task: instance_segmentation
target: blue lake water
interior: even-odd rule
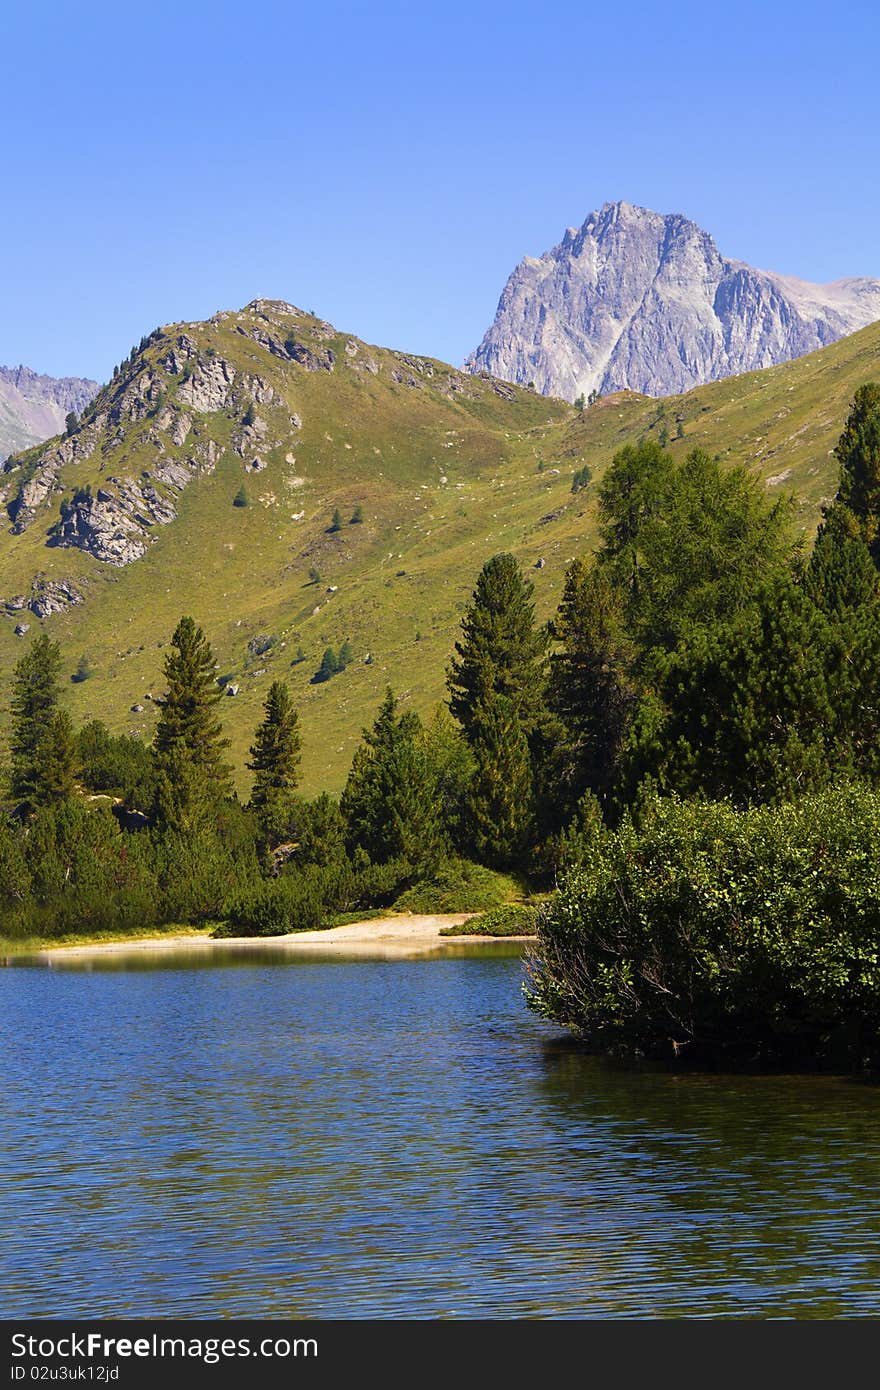
[[[508,950],[437,960],[286,961],[254,955],[219,964],[179,956],[175,964],[124,960],[111,969],[0,969],[0,1312],[3,1316],[366,1317],[876,1317],[880,1311],[880,1087],[845,1078],[694,1075],[609,1065],[590,1058],[524,1010],[521,960]]]

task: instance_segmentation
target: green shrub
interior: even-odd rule
[[[214,933],[219,936],[254,935],[277,935],[328,927],[341,914],[387,906],[412,877],[412,867],[400,859],[375,866],[368,863],[356,867],[344,856],[331,863],[293,864],[277,877],[253,882],[234,897],[227,910],[227,922]]]
[[[260,880],[233,899],[227,911],[227,923],[216,931],[217,936],[266,936],[318,929],[329,924],[334,914],[354,905],[357,896],[356,877],[349,862],[333,865],[312,865],[269,879]]]
[[[475,935],[498,937],[519,936],[533,936],[537,930],[538,910],[537,905],[522,903],[508,903],[468,920],[460,925],[443,928],[440,932],[440,936],[452,936]]]
[[[399,896],[394,905],[396,910],[417,913],[435,913],[477,911],[486,911],[524,895],[522,885],[512,876],[489,869],[465,859],[452,858],[443,862],[431,876],[418,882]]]
[[[595,836],[590,857],[571,869],[541,915],[529,1002],[534,1011],[570,1029],[602,1051],[685,1058],[847,1062],[849,1066],[880,1054],[880,794],[851,784],[789,803],[739,812],[726,803],[647,798],[640,807],[638,828],[628,816],[617,831]]]

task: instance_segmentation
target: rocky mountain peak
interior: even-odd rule
[[[0,461],[12,452],[46,440],[64,429],[66,416],[71,412],[82,413],[99,390],[98,382],[76,377],[58,378],[40,374],[25,365],[14,367],[0,367]]]
[[[711,380],[772,365],[808,353],[880,318],[880,281],[853,278],[822,286],[752,267],[722,255],[711,235],[681,213],[662,214],[624,201],[603,203],[579,228],[568,227],[559,243],[540,257],[525,257],[507,281],[492,325],[466,367],[572,400],[583,394],[629,389],[657,396],[683,392]]]

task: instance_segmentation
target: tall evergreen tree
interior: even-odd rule
[[[47,803],[42,781],[44,771],[42,759],[41,746],[53,724],[59,702],[62,661],[60,646],[41,633],[13,668],[12,681],[10,750],[11,754],[11,791],[27,809]]]
[[[246,765],[255,775],[250,804],[266,825],[276,824],[290,804],[290,799],[296,788],[301,757],[301,739],[297,714],[286,682],[276,681],[270,686],[264,705],[264,718],[256,731],[254,744],[250,747],[251,761]]]
[[[229,746],[216,712],[222,693],[216,683],[217,662],[203,631],[191,617],[182,617],[176,628],[164,664],[167,690],[163,698],[154,743],[160,774],[160,787],[157,807],[160,820],[167,824],[183,826],[193,820],[200,822],[218,800],[231,793],[231,770],[223,759],[224,750]]]
[[[538,822],[534,757],[538,745],[544,748],[547,632],[535,624],[532,583],[524,578],[514,556],[505,552],[492,557],[481,570],[448,673],[449,709],[460,725],[477,764],[468,799],[467,816],[475,851],[495,864],[512,863],[523,851]],[[499,786],[493,760],[504,766],[509,783],[507,793]],[[527,798],[514,808],[508,798]]]
[[[477,857],[481,862],[500,869],[521,866],[534,838],[536,813],[534,777],[529,743],[515,704],[506,696],[495,695],[484,705],[477,705],[471,726],[475,768],[467,806],[470,842]]]
[[[630,670],[635,647],[624,626],[624,594],[614,585],[608,570],[583,557],[572,562],[567,572],[562,600],[550,627],[551,637],[560,645],[550,659],[548,704],[561,723],[565,735],[559,741],[554,767],[555,799],[559,823],[566,823],[586,791],[592,791],[605,807],[617,781],[623,744],[636,697],[636,687]]]
[[[76,781],[79,768],[79,758],[77,738],[71,718],[67,711],[58,709],[54,712],[47,725],[45,733],[38,745],[35,764],[37,773],[36,784],[32,799],[33,805],[53,805],[72,797],[76,790]]]
[[[862,538],[870,548],[875,563],[880,562],[880,382],[869,382],[858,388],[835,452],[840,468],[839,485],[836,500],[848,508],[855,518]]]
[[[789,532],[791,505],[786,498],[769,505],[759,484],[741,468],[724,468],[701,449],[691,451],[679,466],[671,466],[656,445],[643,445],[638,450],[624,449],[614,460],[601,490],[600,519],[605,542],[598,561],[609,568],[614,582],[627,595],[626,612],[628,627],[643,649],[671,648],[690,626],[723,620],[747,605],[769,577],[789,570],[794,554]],[[612,486],[617,473],[624,479],[637,478],[634,492]],[[650,466],[657,466],[658,477],[651,477]]]
[[[599,489],[600,509],[600,528],[603,541],[602,558],[614,562],[617,576],[633,598],[639,594],[642,565],[640,538],[646,522],[658,515],[667,501],[673,473],[673,461],[656,440],[645,440],[637,445],[627,445],[615,455]]]
[[[543,697],[543,662],[547,646],[547,634],[535,625],[532,581],[525,580],[514,556],[504,552],[491,558],[484,566],[478,578],[471,603],[462,622],[462,635],[448,672],[449,708],[470,741],[479,706],[485,707],[493,697],[500,696],[510,701],[528,734],[539,720]]]
[[[825,511],[804,576],[804,589],[824,612],[840,616],[867,603],[875,603],[880,589],[877,571],[853,513],[839,501],[835,501]]]
[[[433,867],[442,854],[444,839],[436,779],[424,742],[421,722],[414,712],[397,713],[397,699],[389,687],[372,728],[364,731],[363,740],[356,751],[339,806],[346,821],[349,849],[362,849],[375,864],[401,858],[424,870]]]

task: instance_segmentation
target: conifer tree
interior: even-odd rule
[[[256,731],[255,740],[250,749],[251,761],[246,765],[255,775],[250,804],[266,825],[277,824],[296,788],[301,757],[301,739],[297,714],[287,684],[276,680],[270,687],[264,705],[264,718]]]
[[[164,670],[168,688],[163,698],[154,744],[160,771],[159,819],[168,824],[188,822],[192,816],[200,822],[211,804],[231,793],[231,770],[222,758],[228,744],[215,710],[223,695],[216,683],[217,663],[202,629],[189,617],[182,617],[172,637],[172,651],[165,657]]]
[[[455,646],[455,654],[448,673],[449,708],[471,742],[478,709],[497,696],[509,700],[528,733],[538,720],[543,690],[543,660],[547,645],[547,635],[535,625],[532,582],[524,579],[514,555],[503,553],[492,557],[484,566],[478,578],[471,603],[462,622],[462,638]]]
[[[35,763],[36,772],[35,785],[31,798],[32,804],[36,806],[53,805],[72,797],[76,790],[76,781],[79,765],[77,738],[70,715],[64,710],[56,710],[48,722],[45,732],[37,747]]]
[[[421,721],[414,712],[397,713],[397,699],[389,686],[373,726],[363,734],[363,740],[356,751],[339,806],[346,821],[349,849],[363,849],[375,864],[394,859],[405,859],[412,865],[427,869],[437,862],[443,847],[443,830],[435,776],[423,742]]]
[[[476,771],[470,792],[467,817],[478,853],[485,853],[494,864],[509,863],[522,851],[527,835],[536,822],[532,743],[538,744],[546,721],[544,659],[548,642],[546,631],[535,626],[532,582],[524,579],[514,555],[500,553],[489,560],[480,573],[448,673],[449,709],[458,721],[475,757]],[[498,786],[492,759],[499,760],[510,782],[507,794]],[[525,796],[527,801],[514,808],[508,799]],[[490,830],[495,817],[496,831]]]
[[[613,585],[608,570],[582,557],[571,564],[567,572],[562,600],[549,629],[559,646],[551,657],[547,702],[563,727],[554,766],[556,810],[560,823],[568,819],[587,789],[606,804],[616,782],[622,745],[636,696],[629,670],[634,648],[626,633],[623,616],[623,593]]]
[[[637,445],[627,445],[615,455],[599,489],[603,561],[613,562],[616,576],[634,598],[638,595],[643,559],[639,540],[645,523],[661,511],[670,491],[673,461],[655,440],[646,440]]]
[[[327,647],[323,654],[320,666],[312,678],[312,683],[322,683],[328,680],[340,671],[339,657],[332,647]]]
[[[58,705],[62,662],[60,646],[41,633],[14,667],[12,679],[10,750],[11,754],[11,789],[14,796],[20,799],[26,809],[45,803],[41,788],[41,744],[52,726]]]
[[[535,827],[534,780],[530,750],[524,727],[514,702],[505,696],[494,696],[485,706],[477,705],[472,724],[472,745],[476,766],[468,800],[468,826],[471,843],[479,861],[500,869],[519,865],[529,847]]]
[[[840,467],[839,485],[836,500],[844,505],[855,517],[861,536],[871,550],[875,563],[880,562],[880,382],[871,382],[863,385],[855,393],[852,406],[835,451]]]
[[[825,613],[839,615],[865,604],[876,602],[880,588],[877,571],[853,513],[841,503],[836,501],[826,508],[804,576],[804,589]]]

